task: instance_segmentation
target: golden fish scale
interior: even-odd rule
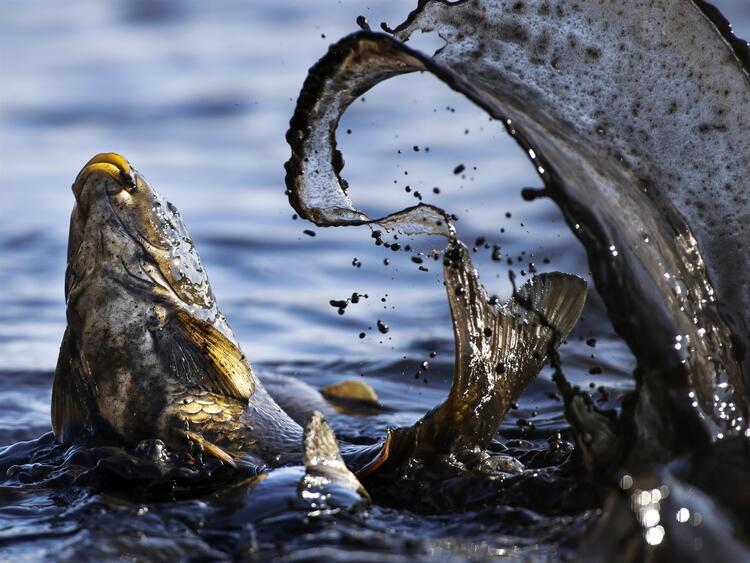
[[[214,432],[223,430],[232,431],[240,427],[239,417],[244,409],[244,405],[238,401],[204,391],[186,393],[178,397],[174,408],[181,417],[192,425],[194,424],[199,426],[196,430],[201,431],[206,430]]]
[[[244,402],[225,396],[201,390],[192,390],[177,396],[172,408],[179,418],[188,423],[188,430],[199,435],[210,443],[214,444],[239,459],[247,449],[257,442],[257,438],[253,436],[240,418],[246,407]]]

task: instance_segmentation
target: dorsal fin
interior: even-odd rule
[[[333,430],[319,411],[314,411],[308,418],[304,428],[303,443],[303,456],[306,472],[305,486],[322,486],[326,484],[338,484],[352,490],[362,497],[369,499],[369,495],[356,477],[348,468],[343,459]],[[320,476],[325,477],[324,482],[317,483],[315,478]]]
[[[304,464],[307,469],[316,469],[322,467],[332,468],[344,471],[348,471],[339,449],[334,432],[320,411],[314,411],[307,419],[304,430],[303,441]]]
[[[191,382],[208,391],[247,401],[253,394],[255,387],[255,377],[244,355],[237,346],[213,326],[182,309],[176,309],[174,324],[179,335],[173,339],[168,335],[161,340],[168,349],[174,345],[175,349],[169,349],[170,359],[175,365]]]

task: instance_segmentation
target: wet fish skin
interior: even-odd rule
[[[310,487],[328,481],[361,487],[344,463],[332,432],[318,412],[306,422],[307,432],[280,407],[253,372],[217,305],[199,258],[175,207],[160,196],[121,156],[106,153],[95,157],[82,171],[73,187],[77,202],[72,216],[66,287],[68,325],[61,349],[53,391],[53,428],[59,440],[66,443],[97,433],[102,423],[129,445],[160,442],[185,463],[195,463],[200,452],[234,466],[240,460],[260,468],[306,463]],[[549,347],[558,344],[572,328],[581,313],[586,292],[584,280],[562,274],[542,274],[526,284],[506,307],[496,310],[489,303],[465,246],[453,239],[445,253],[444,272],[457,346],[456,373],[449,398],[414,426],[393,434],[382,448],[348,446],[344,451],[355,468],[366,464],[369,476],[387,459],[394,463],[414,458],[440,467],[443,454],[463,459],[481,457],[509,407],[540,370]],[[372,389],[355,380],[326,390],[340,400],[381,409]]]
[[[84,168],[73,187],[76,203],[71,220],[66,278],[67,324],[53,389],[53,427],[59,440],[68,443],[91,431],[94,420],[102,421],[129,443],[158,438],[176,451],[187,451],[195,433],[222,449],[256,455],[264,463],[286,452],[300,452],[302,431],[262,388],[219,309],[199,257],[176,208],[155,191],[121,156],[106,152],[93,158]]]

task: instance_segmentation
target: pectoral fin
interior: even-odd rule
[[[240,348],[210,324],[194,316],[187,311],[178,308],[172,323],[173,331],[165,331],[161,338],[160,347],[177,373],[184,377],[187,382],[207,391],[247,401],[253,394],[255,387],[255,377]]]
[[[190,431],[185,431],[185,436],[190,440],[194,441],[202,447],[203,451],[236,469],[237,467],[235,460],[230,454],[218,446],[207,440],[200,434]]]

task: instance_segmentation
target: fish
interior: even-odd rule
[[[388,434],[380,454],[357,474],[367,478],[375,469],[387,474],[403,474],[416,464],[431,465],[438,459],[447,459],[475,468],[486,459],[485,451],[511,406],[540,371],[546,358],[553,354],[552,350],[568,336],[582,313],[587,293],[586,283],[581,277],[557,272],[538,275],[516,291],[509,301],[501,306],[492,305],[475,269],[464,267],[469,259],[468,248],[454,239],[449,244],[443,262],[446,291],[448,295],[456,347],[455,366],[451,388],[445,401],[433,409],[412,426],[392,429]]]
[[[303,430],[269,397],[250,366],[218,305],[199,256],[176,208],[153,189],[121,155],[104,152],[90,159],[72,184],[76,202],[71,219],[65,289],[67,326],[60,350],[53,387],[52,402],[52,427],[59,440],[66,444],[83,435],[101,434],[100,426],[132,444],[157,437],[176,451],[187,452],[194,446],[229,462],[241,453],[261,463],[301,452]]]
[[[504,306],[491,305],[464,244],[452,239],[445,253],[443,267],[457,345],[456,372],[449,397],[413,428],[395,429],[382,442],[368,446],[342,444],[341,451],[321,411],[325,396],[336,402],[378,409],[377,395],[365,383],[350,380],[331,386],[318,395],[271,377],[268,383],[278,402],[251,367],[218,304],[198,254],[177,209],[146,182],[142,175],[117,153],[102,153],[91,158],[72,184],[76,202],[71,219],[66,277],[67,325],[62,341],[52,392],[52,427],[58,441],[65,444],[80,442],[119,444],[136,451],[167,451],[176,464],[193,466],[210,457],[231,467],[252,466],[260,471],[291,465],[307,467],[307,484],[323,481],[346,483],[359,495],[363,490],[359,480],[415,456],[437,464],[439,457],[425,449],[430,442],[443,453],[447,435],[454,437],[449,453],[469,459],[486,449],[505,413],[539,371],[546,357],[569,333],[580,316],[587,290],[583,279],[563,273],[542,274],[531,279]]]

